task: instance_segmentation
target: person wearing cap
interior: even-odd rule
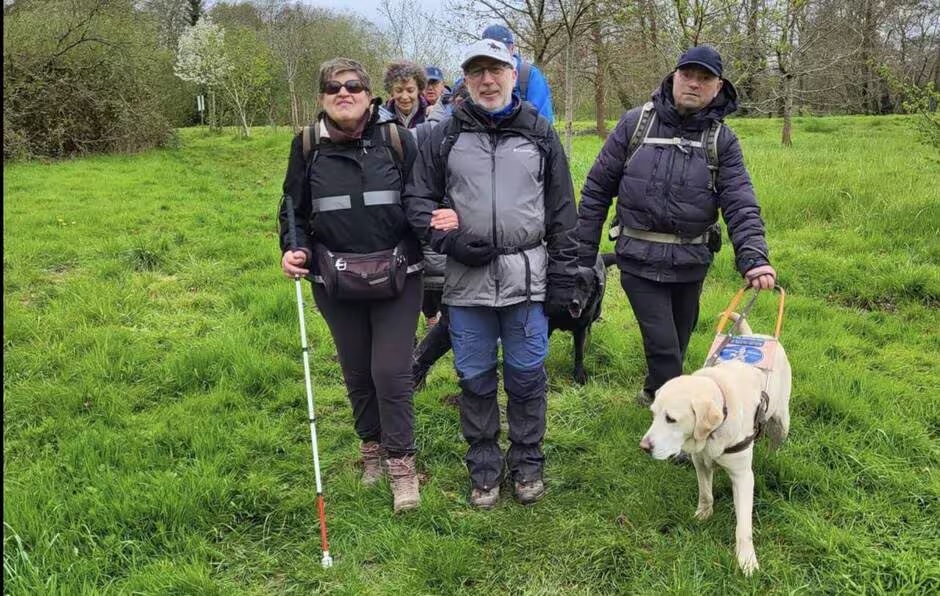
[[[547,314],[565,311],[572,300],[577,269],[576,208],[568,163],[556,131],[536,109],[512,93],[516,77],[513,57],[503,43],[488,39],[475,42],[466,51],[461,65],[470,97],[455,108],[451,116],[430,130],[427,141],[421,143],[415,165],[404,194],[409,220],[418,235],[428,239],[434,250],[447,255],[443,300],[448,309],[451,340],[461,391],[459,402],[462,432],[469,446],[465,459],[471,480],[470,504],[484,509],[496,506],[505,463],[517,500],[526,505],[544,496],[542,441],[545,433],[547,380],[544,363],[548,347]],[[498,374],[498,343],[502,344],[510,448],[504,457],[499,445],[500,413],[497,400]]]
[[[538,110],[550,123],[554,123],[554,118],[551,91],[547,81],[543,74],[535,65],[523,60],[517,51],[512,33],[506,26],[495,24],[488,27],[483,31],[482,38],[499,41],[506,45],[513,57],[516,70],[518,75],[514,91],[523,100],[532,103]]]
[[[627,111],[607,139],[583,185],[579,213],[580,262],[584,265],[594,263],[602,230],[613,196],[617,196],[616,214],[621,230],[615,248],[623,286],[641,330],[648,372],[637,401],[649,406],[655,392],[667,381],[682,374],[683,359],[698,316],[703,281],[720,243],[719,211],[726,224],[740,274],[755,288],[769,289],[775,286],[776,272],[770,264],[763,220],[737,137],[722,120],[737,109],[737,94],[731,82],[723,78],[720,53],[708,46],[695,46],[680,56],[674,71],[666,76],[648,104]],[[709,147],[715,148],[717,163],[710,164]],[[649,113],[648,122],[637,132],[645,111]]]
[[[425,71],[427,81],[427,85],[423,93],[423,95],[430,107],[437,103],[444,93],[446,89],[446,85],[444,80],[444,76],[440,68],[433,66],[426,66]]]
[[[391,97],[384,107],[397,117],[406,128],[412,129],[426,120],[428,103],[422,95],[428,83],[425,72],[419,65],[406,61],[397,61],[389,64],[386,69],[384,77],[385,90]]]

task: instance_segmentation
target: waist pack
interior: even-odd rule
[[[331,297],[344,300],[376,300],[391,299],[400,295],[404,287],[408,271],[407,260],[401,244],[393,248],[370,253],[351,253],[331,251],[321,244],[316,244],[315,249],[315,259],[320,274],[313,279],[323,284],[327,293]]]

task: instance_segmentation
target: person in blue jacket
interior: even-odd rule
[[[514,43],[514,38],[512,33],[506,26],[495,24],[488,27],[483,31],[482,38],[499,41],[506,45],[515,60],[515,64],[518,75],[515,86],[514,91],[522,100],[527,101],[534,105],[540,114],[553,124],[554,117],[551,92],[547,80],[537,67],[521,58]]]

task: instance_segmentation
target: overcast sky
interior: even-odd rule
[[[384,24],[385,20],[379,9],[382,2],[381,0],[302,0],[307,4],[356,13],[378,24]],[[423,10],[428,11],[438,8],[443,4],[442,0],[416,0],[419,7]]]

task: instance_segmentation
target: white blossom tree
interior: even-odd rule
[[[175,75],[183,80],[205,86],[209,94],[209,120],[210,128],[217,128],[216,90],[220,88],[224,79],[232,68],[225,54],[224,29],[213,23],[207,15],[197,21],[195,25],[186,28],[179,39],[176,64],[174,70]]]

